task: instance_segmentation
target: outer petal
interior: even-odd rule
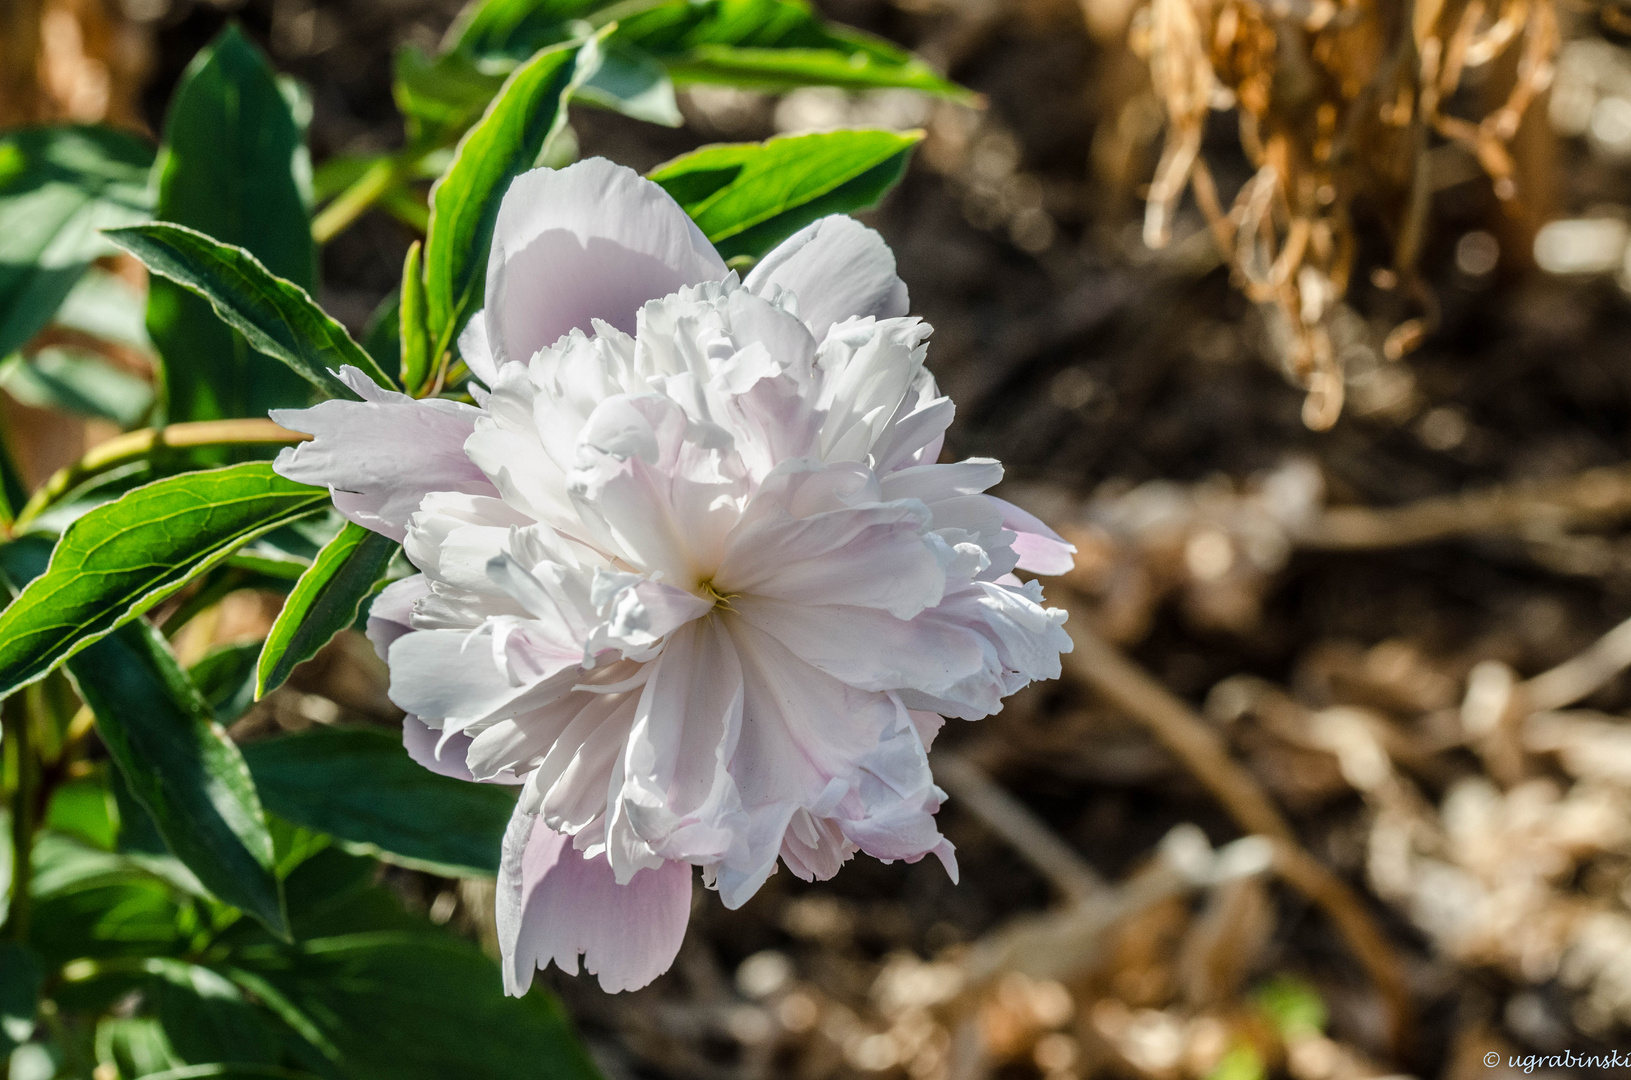
[[[710,243],[674,200],[658,186],[632,170],[595,157],[560,170],[538,169],[518,176],[503,199],[495,227],[487,280],[486,314],[489,347],[495,366],[528,358],[574,328],[591,331],[591,320],[598,318],[626,332],[634,332],[637,312],[646,301],[668,295],[685,285],[726,277],[726,268]]]
[[[690,911],[692,867],[670,861],[658,868],[637,872],[627,885],[618,885],[604,856],[587,859],[572,847],[570,837],[552,830],[518,809],[506,834],[498,884],[497,923],[507,993],[519,997],[530,986],[534,971],[553,961],[566,973],[576,975],[580,953],[587,971],[598,976],[603,991],[635,990],[648,984],[672,965],[682,942]]]
[[[272,419],[283,426],[314,435],[314,440],[281,451],[275,463],[276,472],[294,481],[330,487],[336,509],[355,523],[400,541],[405,538],[408,521],[427,493],[435,491],[497,496],[497,490],[464,453],[463,446],[481,412],[471,406],[440,399],[417,400],[379,387],[355,368],[346,367],[339,376],[366,400],[359,402],[330,400],[305,410],[273,410]]]
[[[375,597],[370,607],[366,628],[367,636],[382,660],[387,659],[390,644],[412,630],[410,621],[414,605],[420,599],[430,593],[430,583],[422,573],[403,578],[389,584]]]
[[[404,717],[402,730],[404,747],[412,760],[434,773],[463,781],[475,781],[464,761],[465,755],[470,741],[468,736],[452,732],[444,741],[442,733],[431,728],[415,715],[409,714]]]
[[[831,215],[810,224],[773,249],[752,270],[744,283],[753,292],[768,296],[774,286],[794,293],[800,315],[819,342],[834,323],[853,317],[891,318],[906,315],[909,305],[907,288],[897,275],[895,259],[887,244],[876,232],[845,215]]]
[[[1037,574],[1052,575],[1068,573],[1074,565],[1075,546],[1066,541],[1039,519],[1014,504],[992,496],[987,496],[997,504],[1002,514],[1004,527],[1015,532],[1017,536],[1012,545],[1019,560],[1016,568]]]

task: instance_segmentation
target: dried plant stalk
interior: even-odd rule
[[[1133,27],[1133,48],[1148,59],[1155,93],[1163,104],[1168,122],[1165,145],[1148,194],[1143,237],[1152,248],[1166,244],[1182,194],[1191,190],[1242,291],[1265,310],[1280,332],[1285,373],[1308,391],[1302,418],[1318,431],[1333,425],[1343,406],[1342,335],[1336,328],[1355,258],[1354,206],[1362,200],[1391,232],[1395,273],[1421,294],[1413,273],[1430,189],[1425,156],[1433,137],[1463,145],[1486,171],[1503,201],[1519,196],[1510,144],[1525,112],[1550,82],[1559,33],[1553,0],[1504,0],[1492,9],[1486,0],[1421,0],[1413,6],[1368,0],[1276,0],[1151,0]],[[1256,171],[1224,210],[1202,152],[1203,130],[1211,110],[1236,110],[1241,148]],[[1478,121],[1450,113],[1446,104],[1470,76],[1516,48],[1516,62],[1504,100]],[[1422,339],[1423,324],[1412,318],[1391,332],[1378,351],[1395,360]]]

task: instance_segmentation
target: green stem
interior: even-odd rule
[[[32,743],[30,719],[24,695],[15,694],[0,705],[0,720],[4,726],[4,737],[14,743],[17,760],[17,780],[12,802],[12,889],[6,925],[7,936],[23,943],[28,938],[30,908],[31,858],[38,796],[39,768]]]
[[[91,477],[130,462],[139,460],[163,448],[186,448],[222,445],[287,445],[307,440],[308,436],[282,428],[266,419],[249,418],[173,424],[161,429],[144,429],[127,433],[98,445],[77,462],[60,470],[35,492],[14,523],[14,531],[20,531],[38,515]]]
[[[376,161],[348,187],[337,196],[312,220],[313,239],[319,244],[326,244],[401,183],[414,170],[425,155],[416,149],[411,148],[390,157]]]

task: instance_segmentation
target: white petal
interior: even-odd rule
[[[430,771],[459,780],[472,781],[476,779],[466,762],[471,742],[470,736],[458,732],[444,733],[430,728],[421,718],[409,713],[403,719],[403,741],[410,758]],[[509,771],[496,772],[486,781],[517,786],[523,782]]]
[[[670,967],[682,943],[690,911],[692,869],[678,861],[637,873],[627,885],[618,885],[604,856],[588,859],[572,847],[570,839],[518,810],[507,832],[498,886],[497,924],[507,993],[520,997],[532,983],[533,972],[553,962],[567,974],[576,974],[581,953],[587,972],[598,975],[602,990],[612,993],[644,987]]]
[[[773,285],[794,293],[800,315],[819,342],[832,324],[853,317],[891,318],[905,315],[909,308],[907,288],[896,273],[895,259],[887,244],[876,232],[845,215],[832,215],[810,224],[783,242],[761,259],[744,282],[750,291],[769,296]]]
[[[641,304],[692,283],[725,277],[726,267],[706,238],[667,192],[632,170],[595,157],[558,170],[537,169],[517,177],[503,199],[495,227],[487,278],[486,316],[491,353],[496,364],[527,359],[574,328],[589,331],[594,318],[631,333]]]
[[[379,387],[356,369],[347,367],[340,376],[366,399],[360,402],[328,400],[306,410],[273,410],[271,419],[285,427],[314,435],[314,440],[281,450],[273,468],[281,475],[294,481],[330,487],[336,508],[351,521],[399,541],[405,537],[408,521],[428,492],[439,491],[496,496],[494,487],[464,453],[463,446],[481,413],[471,406],[440,399],[419,400]]]
[[[497,371],[492,392],[463,447],[470,460],[481,469],[511,506],[533,518],[560,527],[576,520],[566,493],[565,472],[551,459],[542,442],[534,409],[537,392],[524,365],[506,365]]]
[[[827,411],[820,429],[821,456],[827,461],[866,460],[881,447],[892,459],[904,452],[889,436],[890,426],[908,402],[915,403],[921,394],[928,327],[917,319],[851,320],[834,326],[823,341],[816,360],[822,375],[819,404]]]

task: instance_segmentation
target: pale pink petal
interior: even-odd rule
[[[588,641],[587,651],[593,655],[604,649],[616,649],[631,659],[638,659],[686,624],[707,614],[714,606],[713,600],[637,574],[603,570],[597,572],[592,595],[597,608],[606,620]]]
[[[728,767],[737,745],[742,719],[744,689],[740,664],[730,638],[717,619],[708,619],[682,628],[665,645],[640,696],[625,753],[621,798],[634,831],[662,857],[700,862],[716,860],[728,851],[739,799]]]
[[[885,695],[857,690],[806,664],[773,638],[740,619],[727,624],[743,673],[744,697],[741,733],[731,768],[744,806],[754,808],[775,803],[816,806],[834,778],[852,775],[862,757],[876,747],[883,734],[897,722],[896,708]]]
[[[692,422],[672,400],[655,394],[614,396],[597,407],[584,428],[577,467],[570,477],[569,490],[578,514],[594,540],[624,561],[669,584],[690,589],[709,568],[734,521],[743,483],[727,474],[731,469],[722,452],[695,441]]]
[[[839,812],[834,820],[847,839],[864,852],[880,860],[915,862],[931,852],[939,858],[954,883],[959,879],[953,845],[941,835],[933,817],[946,796],[933,782],[925,747],[905,708],[901,708],[901,722],[862,761],[855,792],[865,812],[856,815]]]
[[[289,429],[314,435],[313,440],[282,450],[273,465],[278,474],[294,481],[330,487],[336,509],[353,522],[399,541],[405,538],[408,522],[427,493],[434,491],[496,496],[496,488],[462,451],[481,411],[473,407],[444,399],[417,399],[378,387],[356,368],[342,368],[340,377],[366,399],[361,402],[330,400],[304,410],[273,410],[271,419]]]
[[[816,360],[823,374],[818,403],[825,412],[820,431],[820,454],[825,461],[866,461],[881,447],[895,457],[904,452],[889,439],[890,425],[906,403],[919,400],[924,386],[923,366],[930,327],[916,319],[898,318],[885,320],[853,319],[834,325],[823,341]]]
[[[1075,546],[1067,542],[1038,518],[1010,502],[989,495],[998,506],[1003,516],[1004,527],[1018,534],[1012,545],[1018,559],[1017,568],[1036,574],[1053,575],[1068,573],[1074,565]]]
[[[897,275],[895,259],[887,244],[875,231],[844,215],[833,215],[815,221],[784,241],[760,260],[743,283],[749,290],[770,297],[775,286],[795,294],[799,313],[819,342],[833,324],[854,317],[892,318],[905,315],[909,307],[907,288]]]
[[[517,177],[503,199],[495,226],[487,279],[486,311],[488,339],[495,364],[524,361],[574,328],[590,331],[593,318],[632,333],[640,305],[687,285],[725,277],[726,267],[704,235],[666,192],[634,171],[594,157],[559,170],[537,169]]]
[[[940,601],[946,581],[942,550],[928,538],[929,514],[921,502],[863,503],[859,488],[871,482],[848,466],[823,466],[804,460],[780,466],[764,483],[730,537],[715,581],[718,591],[813,604],[848,604],[880,608],[903,620]],[[846,493],[860,505],[845,507]]]
[[[972,680],[942,695],[902,686],[899,694],[909,707],[972,720],[994,712],[998,700],[1037,680],[1058,678],[1061,668],[1059,654],[1071,652],[1073,644],[1063,625],[1067,614],[1062,610],[1042,607],[1041,586],[1035,580],[1022,585],[977,581],[953,590],[931,616],[970,628],[987,642],[991,664],[978,680]]]
[[[497,925],[507,993],[519,997],[531,984],[534,971],[554,962],[564,973],[576,975],[579,956],[606,992],[640,989],[670,968],[682,943],[689,918],[692,888],[692,867],[680,862],[667,862],[659,868],[639,871],[626,885],[618,885],[605,857],[586,858],[572,847],[570,839],[518,810],[506,835],[498,885]]]
[[[390,646],[391,700],[406,711],[433,719],[453,721],[456,727],[513,716],[556,700],[577,681],[581,652],[564,652],[513,623],[487,623],[477,630],[423,630],[401,637]]]
[[[366,634],[381,660],[387,659],[389,645],[411,630],[411,617],[415,603],[430,592],[430,584],[423,574],[400,579],[389,584],[375,596],[369,609]]]
[[[801,809],[795,812],[784,835],[780,854],[782,861],[794,875],[805,881],[828,880],[860,849],[848,839],[836,820],[814,815]]]
[[[415,715],[409,713],[404,717],[402,730],[404,747],[412,760],[434,773],[456,779],[473,782],[474,778],[463,760],[470,741],[466,735],[452,733],[444,741],[441,732],[431,728]]]
[[[497,366],[488,337],[486,311],[475,312],[458,337],[459,354],[475,377],[489,389],[495,382]]]
[[[980,630],[934,609],[907,620],[876,609],[835,605],[798,604],[746,595],[733,601],[733,611],[751,625],[777,639],[800,659],[855,688],[870,691],[912,689],[939,700],[953,701],[978,715],[989,715],[1000,706],[1002,668],[995,649]]]

